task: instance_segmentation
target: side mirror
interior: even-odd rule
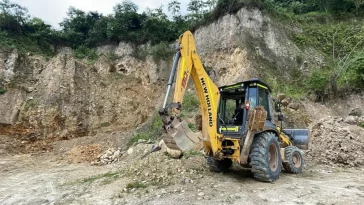
[[[278,114],[278,121],[283,122],[284,121],[284,117],[281,113],[279,116]]]
[[[277,112],[281,112],[281,102],[277,101],[275,101],[275,111]]]

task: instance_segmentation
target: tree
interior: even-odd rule
[[[187,10],[191,12],[191,14],[189,16],[190,20],[195,21],[201,20],[203,16],[204,10],[203,10],[205,5],[203,1],[201,0],[191,0],[188,5]]]
[[[114,8],[114,13],[115,11],[114,17],[109,22],[107,26],[107,34],[109,38],[115,41],[129,41],[133,42],[138,41],[140,36],[140,32],[142,29],[143,21],[145,20],[145,16],[141,14],[137,13],[138,9],[137,5],[130,1],[124,1],[120,4],[117,4]]]
[[[168,3],[168,11],[171,12],[174,18],[181,16],[180,9],[181,2],[180,4],[180,2],[176,0],[172,0],[172,1]]]
[[[73,7],[70,7],[67,13],[67,17],[64,21],[60,23],[61,26],[65,37],[72,47],[76,47],[85,44],[89,46],[94,46],[94,44],[89,44],[92,42],[88,41],[88,40],[90,36],[91,32],[94,28],[97,21],[98,22],[102,17],[102,15],[97,12],[91,12],[85,13],[84,11],[77,9]]]
[[[212,12],[215,7],[217,3],[217,0],[206,0],[204,3],[208,9],[208,12]]]
[[[364,0],[346,0],[353,3],[354,3],[356,11],[357,16],[358,14],[358,12],[361,6],[364,5]]]
[[[22,26],[25,25],[29,18],[28,10],[26,8],[14,3],[12,3],[8,0],[3,0],[1,1],[0,2],[0,29],[3,30],[7,31],[9,34],[14,35],[20,35],[23,33]]]

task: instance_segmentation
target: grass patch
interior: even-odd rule
[[[280,82],[279,80],[269,78],[271,79],[266,80],[266,81],[271,88],[272,90],[272,96],[276,96],[281,93],[283,93],[287,96],[291,97],[294,99],[298,99],[305,95],[306,93],[304,89],[304,87],[296,86],[290,83],[288,83]]]
[[[110,60],[113,61],[119,59],[119,58],[116,54],[115,52],[109,52],[104,55]]]
[[[174,49],[169,46],[168,42],[165,42],[163,41],[155,45],[150,48],[150,55],[152,55],[154,60],[157,62],[160,60],[166,60],[171,59],[174,53]]]
[[[101,124],[101,127],[108,127],[112,124],[109,122],[105,122]]]
[[[203,153],[202,153],[199,151],[194,150],[190,150],[190,151],[185,152],[183,156],[186,158],[189,158],[195,156],[204,156]]]
[[[89,64],[93,64],[97,61],[98,57],[98,56],[95,49],[91,49],[85,46],[81,46],[75,49],[74,48],[73,54],[76,58],[81,59],[87,59],[87,61]]]
[[[192,130],[190,131],[197,132],[197,129],[194,123],[188,123],[188,127]]]
[[[194,112],[198,110],[200,105],[199,101],[196,95],[190,92],[186,92],[186,93],[183,100],[182,107],[183,111],[181,112]]]
[[[146,184],[139,181],[135,181],[135,182],[128,183],[126,187],[128,189],[135,189],[146,188],[147,186]]]
[[[364,128],[364,121],[360,122],[359,123],[359,127]]]
[[[47,42],[43,40],[45,39],[40,39],[37,41],[26,35],[14,36],[5,31],[1,30],[3,31],[0,31],[0,47],[4,49],[16,49],[21,53],[26,53],[30,52],[30,53],[43,55],[47,57],[53,56],[56,53],[51,49],[52,45]]]
[[[25,111],[27,111],[32,108],[36,107],[38,104],[34,99],[32,99],[27,101],[26,102],[25,107]]]
[[[103,183],[108,184],[116,180],[117,179],[122,177],[122,173],[121,171],[113,172],[110,171],[110,172],[89,177],[82,180],[81,179],[81,183],[92,183],[94,182],[102,179],[103,181]]]
[[[129,140],[127,143],[127,146],[131,146],[132,145],[140,140],[156,140],[162,133],[162,121],[159,115],[157,114],[155,115],[154,115],[151,122],[147,128],[147,129],[138,133],[133,135]]]
[[[0,87],[0,95],[2,95],[6,93],[7,91],[7,89]]]

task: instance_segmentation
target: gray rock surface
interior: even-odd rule
[[[7,124],[11,125],[15,123],[18,119],[18,116],[24,102],[25,98],[26,95],[24,91],[12,89],[8,90],[5,94],[1,95],[0,96],[0,124]]]

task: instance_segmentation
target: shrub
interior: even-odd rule
[[[313,70],[311,73],[306,79],[304,83],[305,83],[305,89],[310,92],[314,92],[318,94],[323,95],[328,86],[329,80],[329,74],[327,71],[316,69],[317,70]]]
[[[127,146],[131,146],[132,145],[140,140],[155,140],[162,135],[162,121],[159,115],[154,115],[151,122],[148,126],[146,130],[135,134],[130,138],[127,144]]]
[[[199,108],[199,103],[200,105],[198,98],[193,93],[187,92],[186,91],[182,105],[182,110],[186,112],[193,112],[198,110]]]
[[[87,58],[89,60],[96,60],[98,57],[98,55],[97,55],[95,50],[93,49],[91,49],[85,46],[80,46],[74,50],[73,53],[76,58],[81,59]]]
[[[6,93],[7,91],[7,89],[0,87],[0,95],[2,95]]]

